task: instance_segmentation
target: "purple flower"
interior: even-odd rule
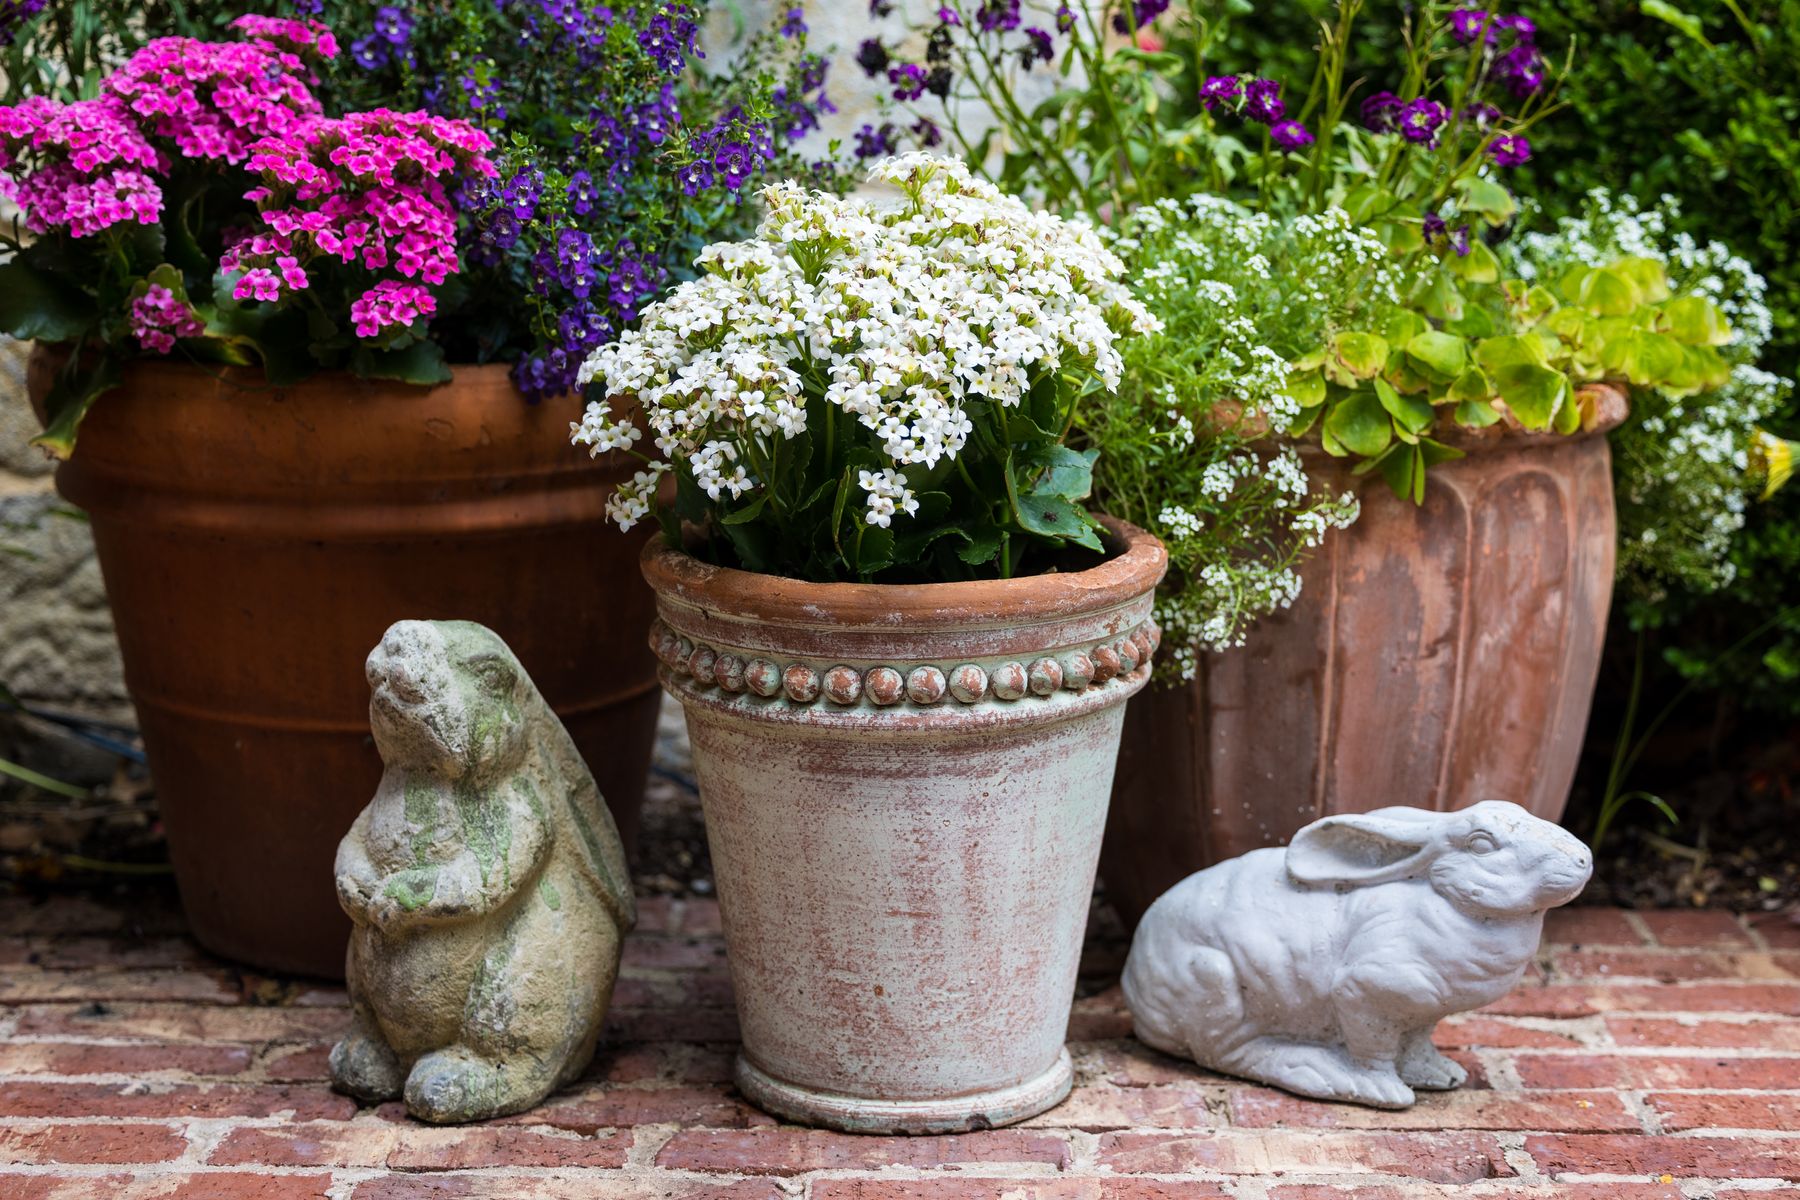
[[[364,70],[376,70],[386,65],[390,57],[390,45],[374,33],[352,41],[350,48],[350,54],[353,61]]]
[[[976,14],[977,23],[982,32],[1010,31],[1018,28],[1021,22],[1020,9],[1020,0],[985,0]]]
[[[1375,132],[1392,132],[1395,128],[1397,118],[1405,103],[1393,92],[1383,90],[1365,98],[1361,105],[1361,116],[1364,126]]]
[[[1425,215],[1422,221],[1422,234],[1426,243],[1430,244],[1445,234],[1447,229],[1446,222],[1440,214],[1433,212]]]
[[[1029,71],[1037,60],[1050,64],[1054,59],[1054,46],[1050,33],[1038,27],[1027,27],[1024,31],[1027,40],[1024,46],[1019,50],[1022,69]]]
[[[804,35],[810,30],[804,20],[804,11],[800,8],[791,8],[785,13],[784,21],[779,31],[783,38],[796,38]]]
[[[890,124],[885,123],[878,128],[870,124],[864,124],[855,134],[856,141],[855,156],[859,159],[868,159],[881,157],[892,154],[894,150],[893,138],[894,127]]]
[[[856,54],[856,61],[867,77],[874,78],[887,70],[890,60],[889,53],[879,38],[868,38],[861,43]]]
[[[922,116],[908,129],[912,136],[921,147],[932,148],[941,144],[943,140],[942,132],[938,125],[928,117]]]
[[[714,181],[714,175],[711,164],[703,160],[696,160],[683,169],[679,174],[683,192],[688,196],[692,197],[710,189]]]
[[[567,187],[567,194],[573,213],[584,216],[592,211],[595,193],[591,174],[585,170],[578,170],[571,175]]]
[[[1497,165],[1504,167],[1515,167],[1523,164],[1531,158],[1531,149],[1528,139],[1521,135],[1503,135],[1494,139],[1489,148],[1489,152]]]
[[[392,45],[399,46],[406,44],[410,37],[413,24],[411,16],[399,8],[391,5],[384,5],[377,9],[373,22],[374,34]]]
[[[1125,7],[1114,15],[1112,24],[1115,31],[1121,34],[1127,34],[1152,22],[1169,7],[1170,0],[1125,0]],[[1127,21],[1127,11],[1130,16],[1130,22]]]
[[[1448,118],[1448,112],[1444,105],[1428,98],[1420,97],[1405,105],[1397,114],[1395,125],[1405,138],[1410,141],[1429,145],[1434,143],[1439,129]]]
[[[1494,23],[1501,28],[1509,30],[1519,42],[1528,43],[1534,40],[1537,30],[1535,22],[1520,13],[1508,16],[1497,16]]]
[[[1525,99],[1542,88],[1546,78],[1542,57],[1534,46],[1522,42],[1501,55],[1494,67],[1495,78],[1505,82],[1516,98]]]
[[[1067,3],[1060,3],[1055,16],[1056,30],[1061,33],[1067,33],[1074,28],[1076,21],[1076,14]]]
[[[1234,105],[1242,93],[1242,85],[1237,75],[1210,76],[1203,82],[1198,94],[1205,108],[1209,111],[1215,111],[1220,105]]]
[[[1270,124],[1280,121],[1286,114],[1285,104],[1279,97],[1280,84],[1273,80],[1257,78],[1248,82],[1244,89],[1244,115],[1252,120]]]
[[[888,80],[894,87],[893,98],[899,101],[916,101],[924,92],[926,83],[927,73],[924,67],[914,64],[902,64],[888,70]]]
[[[893,10],[892,0],[870,0],[869,11],[871,18],[879,19],[889,16]]]
[[[936,15],[939,22],[944,25],[955,26],[961,26],[961,20],[959,14],[953,9],[947,6],[942,6],[937,11]]]
[[[699,28],[692,9],[683,3],[668,3],[653,16],[638,33],[637,40],[640,46],[666,74],[675,75],[685,69],[688,56],[694,52],[694,44]]]
[[[1487,28],[1487,39],[1490,43],[1498,40],[1498,22],[1491,21],[1487,11],[1473,8],[1458,8],[1451,13],[1450,20],[1453,36],[1460,44],[1468,45],[1482,35],[1483,28]]]
[[[1276,122],[1270,129],[1270,138],[1278,145],[1286,150],[1297,151],[1313,143],[1314,138],[1299,121],[1289,119]]]
[[[1464,109],[1463,118],[1479,128],[1487,128],[1500,120],[1504,115],[1501,110],[1492,104],[1477,102],[1469,105]]]
[[[730,142],[721,147],[714,156],[714,165],[723,174],[726,185],[732,191],[738,190],[752,177],[757,165],[756,159],[747,145],[740,142]]]
[[[1430,247],[1441,240],[1447,241],[1449,248],[1460,257],[1466,256],[1470,249],[1470,230],[1467,224],[1460,226],[1454,233],[1450,232],[1444,219],[1438,213],[1427,213],[1423,219],[1422,232],[1425,243]]]

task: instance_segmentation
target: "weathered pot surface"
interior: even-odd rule
[[[1091,568],[1006,581],[896,586],[809,583],[711,567],[657,543],[642,560],[661,614],[651,636],[665,686],[684,703],[705,814],[743,1037],[736,1082],[751,1101],[783,1117],[855,1132],[947,1132],[996,1126],[1027,1118],[1060,1102],[1073,1081],[1064,1041],[1125,702],[1146,683],[1157,634],[1149,613],[1167,557],[1153,536],[1109,521],[1110,557]]]
[[[124,386],[97,401],[56,481],[63,495],[89,513],[131,692],[139,716],[184,906],[197,940],[218,954],[278,971],[341,977],[350,925],[338,906],[330,871],[338,843],[382,777],[370,732],[362,660],[396,619],[476,619],[503,634],[587,758],[628,841],[635,827],[660,704],[653,661],[640,640],[653,603],[633,569],[642,541],[609,528],[603,511],[609,493],[632,469],[627,459],[593,461],[566,441],[578,396],[526,404],[500,366],[457,368],[453,383],[428,389],[324,373],[292,388],[269,388],[255,371],[147,361],[130,366]],[[39,347],[31,359],[33,393],[42,397],[61,356]]]
[[[1298,829],[1321,817],[1400,804],[1449,811],[1490,799],[1511,799],[1547,821],[1560,820],[1571,785],[1599,665],[1616,559],[1616,524],[1607,432],[1626,418],[1628,401],[1621,388],[1593,384],[1580,392],[1584,431],[1573,437],[1503,428],[1454,432],[1448,439],[1468,456],[1432,468],[1422,508],[1395,496],[1377,476],[1352,477],[1351,464],[1302,445],[1308,469],[1324,488],[1358,491],[1364,510],[1355,526],[1332,534],[1302,570],[1303,590],[1293,607],[1258,622],[1241,648],[1203,656],[1195,679],[1179,687],[1152,686],[1129,713],[1102,864],[1107,893],[1129,928],[1165,890],[1198,869],[1260,847],[1285,844]]]

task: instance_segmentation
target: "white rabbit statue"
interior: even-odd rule
[[[1592,855],[1576,837],[1514,804],[1493,800],[1449,813],[1401,807],[1323,818],[1298,831],[1288,847],[1260,849],[1196,873],[1161,895],[1139,924],[1124,972],[1123,989],[1140,1040],[1160,1050],[1309,1097],[1400,1109],[1414,1103],[1414,1089],[1447,1090],[1462,1084],[1467,1074],[1433,1047],[1432,1030],[1444,1016],[1493,1003],[1515,986],[1539,944],[1545,912],[1576,897],[1592,873]]]

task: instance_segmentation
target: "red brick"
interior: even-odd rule
[[[602,1047],[583,1075],[584,1082],[640,1083],[679,1078],[681,1047],[665,1044],[633,1045],[618,1045]]]
[[[1637,913],[1659,944],[1672,947],[1750,947],[1751,943],[1743,925],[1734,914],[1715,910],[1648,910]]]
[[[736,1002],[729,978],[723,975],[691,972],[651,972],[625,976],[619,979],[614,992],[613,1005],[626,1009],[661,1009],[687,1007],[706,1007],[730,1010]]]
[[[0,964],[11,965],[27,964],[49,969],[90,969],[98,967],[149,969],[215,968],[219,964],[186,937],[92,937],[40,935],[0,938]]]
[[[1192,1064],[1154,1050],[1133,1039],[1079,1044],[1070,1047],[1080,1077],[1102,1080],[1117,1087],[1138,1087],[1163,1084],[1189,1084],[1202,1077],[1210,1082],[1224,1079]]]
[[[1534,1016],[1563,1018],[1587,1016],[1616,1011],[1679,1013],[1752,1013],[1800,1016],[1800,984],[1717,984],[1639,985],[1552,984],[1541,986],[1521,986],[1508,996],[1480,1011],[1490,1015]]]
[[[1661,1116],[1663,1131],[1671,1133],[1703,1128],[1722,1129],[1764,1129],[1800,1132],[1800,1093],[1782,1093],[1728,1094],[1656,1093],[1647,1097],[1647,1102]]]
[[[151,1174],[138,1177],[81,1175],[59,1176],[42,1175],[12,1176],[0,1173],[0,1193],[8,1200],[326,1200],[333,1181],[329,1175],[271,1175],[237,1172],[211,1172],[175,1174]]]
[[[679,1008],[622,1009],[616,1006],[608,1011],[603,1036],[611,1043],[632,1043],[670,1041],[687,1042],[735,1042],[739,1040],[739,1028],[735,1012],[728,1008]]]
[[[1442,1049],[1495,1048],[1536,1048],[1540,1049],[1577,1048],[1585,1044],[1574,1033],[1533,1028],[1505,1019],[1473,1014],[1440,1023],[1434,1033],[1434,1043]]]
[[[647,937],[626,939],[622,964],[625,970],[724,970],[726,964],[724,943],[716,938]]]
[[[1742,966],[1735,956],[1723,953],[1691,951],[1559,950],[1553,954],[1553,965],[1559,975],[1573,979],[1611,978],[1620,979],[1647,979],[1670,983],[1700,980],[1722,980],[1743,978]]]
[[[1800,1058],[1767,1058],[1641,1054],[1637,1055],[1520,1054],[1514,1060],[1521,1081],[1526,1088],[1590,1088],[1613,1087],[1627,1089],[1740,1088],[1783,1090],[1800,1087]]]
[[[184,934],[186,926],[173,891],[166,894],[139,892],[121,900],[67,895],[50,898],[0,897],[0,935],[12,936],[35,935],[125,935],[137,937]]]
[[[91,1003],[30,1005],[17,1009],[15,1036],[62,1036],[82,1038],[133,1038],[146,1040],[262,1043],[274,1040],[333,1039],[348,1027],[345,1013],[319,1009],[133,1002],[97,1005]]]
[[[262,1067],[263,1076],[272,1082],[321,1082],[329,1079],[329,1055],[333,1042],[319,1042],[304,1046],[278,1045],[270,1047]]]
[[[397,1170],[440,1171],[492,1167],[583,1168],[617,1168],[623,1166],[631,1141],[630,1133],[588,1137],[554,1134],[503,1125],[481,1125],[461,1129],[371,1122],[316,1122],[267,1128],[234,1128],[208,1157],[209,1164],[222,1166],[337,1167],[385,1167]]]
[[[674,898],[666,896],[641,896],[636,899],[637,921],[632,933],[637,938],[674,932],[674,924],[671,919],[674,906],[678,903]]]
[[[589,1134],[598,1129],[653,1124],[671,1124],[696,1128],[739,1129],[775,1125],[774,1119],[727,1093],[723,1087],[601,1088],[591,1086],[576,1092],[555,1097],[543,1106],[508,1120]]]
[[[954,1177],[936,1177],[910,1180],[874,1179],[820,1179],[811,1184],[811,1200],[1224,1200],[1231,1195],[1221,1184],[1195,1181],[1169,1181],[1123,1178],[1019,1178],[989,1179]]]
[[[1486,1133],[1231,1132],[1208,1134],[1117,1133],[1101,1136],[1098,1161],[1117,1172],[1160,1175],[1200,1171],[1239,1175],[1262,1175],[1285,1172],[1362,1173],[1405,1176],[1437,1183],[1462,1183],[1514,1176],[1497,1139]]]
[[[352,1193],[353,1200],[788,1200],[786,1195],[773,1180],[724,1181],[700,1183],[668,1178],[651,1180],[581,1173],[519,1177],[483,1173],[475,1175],[392,1175],[362,1182]]]
[[[237,981],[225,970],[141,970],[111,967],[80,971],[63,971],[14,966],[0,974],[0,1005],[70,1001],[82,1002],[159,1001],[230,1004],[242,999]]]
[[[886,1166],[933,1167],[959,1163],[1046,1163],[1065,1170],[1070,1162],[1070,1148],[1063,1138],[1016,1130],[932,1137],[857,1136],[788,1127],[740,1132],[689,1131],[676,1133],[656,1155],[656,1166],[670,1169],[757,1175],[794,1175],[821,1169],[869,1169]]]
[[[1800,1021],[1775,1019],[1738,1022],[1608,1015],[1605,1019],[1606,1028],[1618,1045],[1678,1048],[1745,1048],[1775,1051],[1800,1051]]]
[[[1598,945],[1641,946],[1647,942],[1621,910],[1607,908],[1579,907],[1550,910],[1546,917],[1543,939],[1545,943],[1572,945]]]
[[[1593,1132],[1610,1131],[1641,1132],[1642,1124],[1616,1093],[1601,1091],[1540,1092],[1529,1094],[1482,1091],[1421,1092],[1414,1107],[1396,1112],[1376,1110],[1355,1105],[1322,1103],[1263,1088],[1234,1088],[1230,1103],[1232,1124],[1243,1127],[1291,1127],[1411,1130],[1455,1129]]]
[[[1079,998],[1075,1001],[1067,1034],[1067,1040],[1078,1042],[1120,1039],[1131,1037],[1132,1027],[1130,1015],[1125,1005],[1121,989],[1115,985],[1098,994]]]
[[[42,1042],[0,1042],[0,1074],[15,1075],[42,1074],[71,1075],[106,1074],[139,1075],[160,1072],[178,1072],[194,1076],[223,1076],[239,1074],[249,1066],[251,1049],[243,1045],[50,1043]]]
[[[1542,1185],[1513,1184],[1481,1188],[1480,1200],[1684,1200],[1684,1194],[1676,1184],[1575,1183]],[[1327,1184],[1281,1185],[1268,1189],[1268,1200],[1462,1200],[1469,1195],[1466,1189],[1454,1186],[1426,1186],[1410,1184],[1382,1184],[1342,1186]]]
[[[0,1088],[0,1115],[27,1117],[57,1117],[82,1116],[144,1118],[219,1117],[265,1117],[291,1114],[294,1119],[347,1118],[356,1112],[355,1102],[320,1088],[218,1084],[165,1087],[143,1084],[64,1083],[13,1081]]]
[[[1211,1129],[1224,1123],[1209,1110],[1204,1090],[1194,1082],[1183,1084],[1124,1088],[1098,1085],[1079,1086],[1064,1103],[1026,1123],[1032,1127],[1077,1129],[1091,1131],[1138,1128],[1175,1129]]]
[[[1755,1138],[1622,1136],[1603,1134],[1568,1134],[1527,1137],[1524,1147],[1542,1169],[1555,1175],[1582,1174],[1672,1175],[1678,1178],[1773,1178],[1800,1181],[1800,1141]]]
[[[684,902],[680,922],[680,932],[689,936],[712,937],[722,936],[723,931],[720,907],[716,900],[690,899]]]
[[[1746,917],[1746,922],[1771,948],[1800,950],[1800,909],[1784,912],[1755,914]]]
[[[32,1129],[0,1128],[0,1161],[9,1164],[144,1164],[172,1161],[186,1152],[187,1140],[180,1130],[169,1126],[146,1124],[105,1125],[97,1124],[48,1125]]]

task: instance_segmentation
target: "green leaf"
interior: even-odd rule
[[[1290,372],[1286,387],[1286,393],[1293,398],[1302,410],[1314,408],[1323,403],[1326,396],[1326,383],[1320,371],[1316,370]]]
[[[450,382],[452,375],[441,348],[435,341],[417,341],[403,349],[378,350],[362,347],[350,359],[352,373],[364,378],[395,381],[418,385],[434,385]],[[265,362],[271,366],[270,381],[276,383],[272,360],[265,352]]]
[[[1485,400],[1462,400],[1457,405],[1454,416],[1457,423],[1466,428],[1485,428],[1501,420],[1501,414],[1492,404]]]
[[[1663,0],[1640,0],[1639,8],[1642,14],[1662,21],[1710,50],[1714,45],[1705,37],[1702,19]]]
[[[957,549],[957,557],[966,564],[978,567],[992,561],[998,554],[1003,542],[1003,532],[998,526],[989,525],[978,527],[970,532],[968,544]]]
[[[1385,411],[1390,414],[1399,430],[1415,435],[1421,434],[1434,423],[1435,417],[1432,407],[1424,398],[1413,394],[1400,394],[1384,379],[1377,378],[1374,382],[1375,393]]]
[[[1672,338],[1689,345],[1718,346],[1727,344],[1733,339],[1732,331],[1723,314],[1706,298],[1694,295],[1686,295],[1667,301],[1661,308],[1661,324]]]
[[[1028,494],[1015,497],[1013,511],[1020,526],[1031,533],[1060,540],[1069,540],[1098,549],[1100,544],[1088,526],[1085,513],[1079,506],[1058,495]]]
[[[1403,447],[1385,459],[1381,466],[1382,473],[1395,495],[1404,500],[1410,499],[1414,504],[1423,504],[1425,466],[1420,446]]]
[[[1492,376],[1505,367],[1524,364],[1548,366],[1548,359],[1538,338],[1522,335],[1504,335],[1483,340],[1476,348],[1476,358],[1481,367]]]
[[[1473,283],[1493,283],[1499,280],[1499,260],[1488,246],[1479,240],[1473,240],[1467,254],[1448,258],[1445,262],[1456,275]]]
[[[80,424],[97,398],[122,383],[122,367],[119,359],[110,354],[104,354],[90,367],[73,362],[57,374],[54,384],[45,399],[45,409],[48,420],[43,432],[31,440],[31,444],[45,449],[58,459],[67,459],[73,453]]]
[[[1384,334],[1391,345],[1406,346],[1415,338],[1428,331],[1430,327],[1428,322],[1420,315],[1408,309],[1397,309],[1390,317]]]
[[[1454,379],[1463,372],[1468,362],[1467,344],[1465,339],[1454,334],[1436,330],[1428,330],[1417,335],[1405,344],[1407,357],[1422,369],[1442,380]]]
[[[1445,403],[1485,402],[1494,394],[1492,385],[1487,376],[1479,367],[1470,364],[1456,379],[1445,394]]]
[[[1543,430],[1549,428],[1559,405],[1563,402],[1568,391],[1568,380],[1561,372],[1534,362],[1508,362],[1494,370],[1494,382],[1502,399],[1526,429]]]
[[[1377,455],[1387,448],[1393,437],[1393,421],[1374,392],[1357,392],[1339,401],[1326,416],[1324,428],[1343,448],[1365,457]]]
[[[0,329],[20,340],[39,340],[56,343],[79,340],[98,320],[98,311],[91,297],[62,274],[39,270],[15,257],[0,266]]]
[[[1384,368],[1389,351],[1389,345],[1386,339],[1376,334],[1358,331],[1346,331],[1338,334],[1332,339],[1333,361],[1345,372],[1356,379],[1365,380],[1372,378]]]
[[[892,530],[875,526],[866,526],[849,545],[856,559],[850,565],[855,572],[862,576],[871,576],[894,563],[896,538]]]
[[[735,510],[726,514],[721,520],[721,524],[728,526],[741,525],[757,519],[767,506],[768,492],[765,488],[758,491],[750,502]]]
[[[1460,194],[1459,207],[1462,211],[1481,215],[1488,224],[1496,226],[1505,224],[1518,211],[1515,200],[1505,187],[1490,179],[1478,176],[1465,176],[1456,186]]]
[[[1034,481],[1030,489],[1033,494],[1058,496],[1071,500],[1084,500],[1091,494],[1093,465],[1100,453],[1096,450],[1081,452],[1060,444],[1034,447],[1016,453],[1014,460],[1023,478]]]
[[[1617,260],[1608,268],[1629,279],[1638,290],[1643,303],[1658,303],[1669,298],[1671,293],[1664,264],[1659,260],[1642,256],[1627,256]]]
[[[1420,299],[1421,306],[1426,315],[1439,322],[1454,322],[1463,318],[1465,311],[1465,300],[1448,271],[1437,270],[1432,273],[1431,282]]]
[[[1573,295],[1574,300],[1591,311],[1608,316],[1623,316],[1636,310],[1642,302],[1642,291],[1627,273],[1615,267],[1592,269],[1581,276]]]

